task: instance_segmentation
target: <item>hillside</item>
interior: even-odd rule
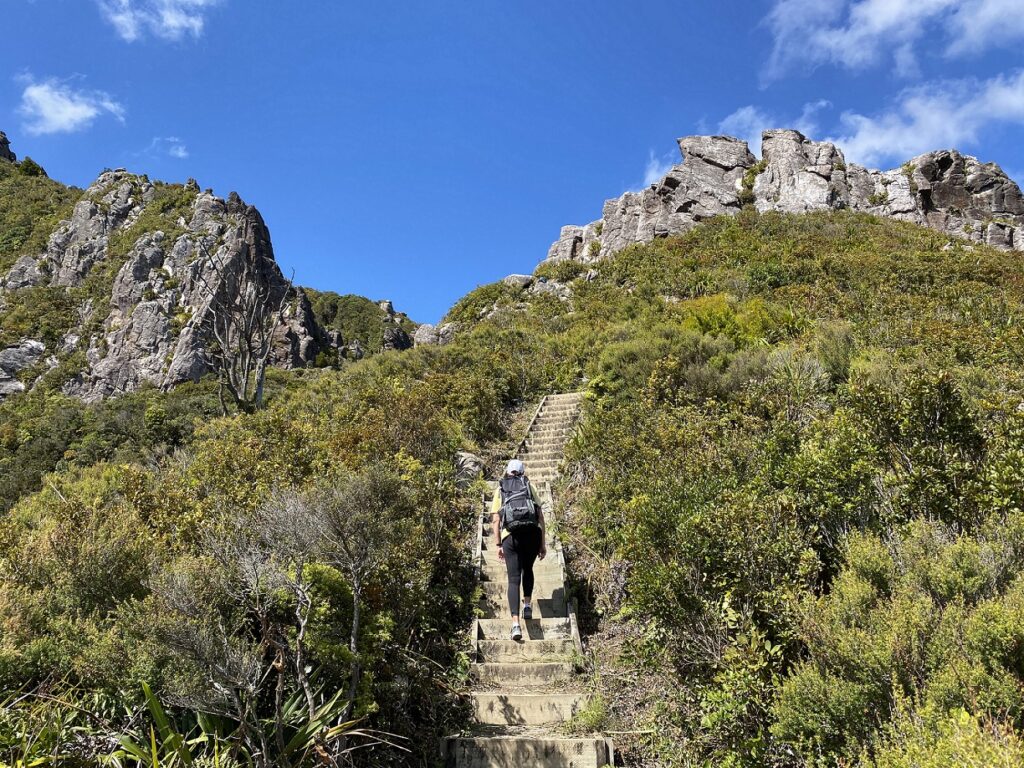
[[[350,296],[340,301],[352,310],[338,313],[338,298],[317,300],[320,307],[334,307],[327,319],[319,320],[305,290],[290,287],[275,260],[269,232],[258,211],[233,193],[225,200],[191,181],[184,185],[159,183],[123,170],[105,171],[86,191],[72,189],[54,181],[32,160],[0,159],[0,379],[0,398],[39,385],[90,401],[137,390],[145,384],[167,389],[186,381],[195,382],[212,370],[208,351],[215,303],[239,293],[240,287],[266,283],[270,303],[288,291],[286,318],[275,339],[271,362],[284,368],[332,365],[383,349],[408,347],[414,323],[365,299]]]
[[[58,752],[69,765],[116,753],[128,764],[147,764],[119,743],[157,750],[166,764],[186,763],[179,733],[193,737],[188,758],[230,755],[260,765],[316,765],[331,724],[364,718],[330,736],[348,747],[389,735],[349,755],[356,765],[432,765],[439,737],[468,726],[465,629],[481,597],[469,562],[482,487],[455,457],[470,451],[497,463],[513,451],[532,405],[546,393],[585,390],[582,419],[554,493],[571,594],[578,600],[592,704],[567,731],[613,733],[624,764],[634,766],[860,766],[1018,765],[1024,757],[1024,496],[1023,272],[1015,224],[994,222],[1008,241],[977,231],[830,205],[802,212],[759,210],[757,189],[768,163],[756,174],[728,172],[738,202],[717,215],[674,219],[677,232],[638,228],[620,246],[555,254],[534,272],[480,287],[457,302],[424,344],[320,370],[276,370],[266,409],[219,418],[208,379],[163,391],[151,387],[92,404],[39,388],[0,404],[0,472],[18,480],[0,527],[0,689],[10,693],[0,716],[0,759]],[[306,296],[322,328],[374,329],[367,302],[309,291]],[[690,153],[671,195],[695,194]],[[1012,189],[1004,186],[987,210],[1009,210]],[[613,236],[609,205],[592,237]],[[39,735],[28,753],[19,733]]]

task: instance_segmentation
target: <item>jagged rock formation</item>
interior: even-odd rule
[[[10,148],[10,143],[8,138],[4,132],[0,131],[0,160],[11,162],[16,162],[17,160],[16,156]]]
[[[741,139],[719,136],[691,136],[678,141],[683,160],[662,179],[641,192],[629,192],[605,203],[601,219],[584,226],[566,226],[548,252],[548,263],[570,259],[593,262],[631,244],[686,231],[700,221],[711,216],[738,212],[744,204],[752,204],[760,211],[775,210],[793,212],[845,208],[911,221],[960,237],[1002,248],[1024,250],[1024,204],[1019,187],[997,166],[949,149],[921,154],[899,168],[884,172],[846,163],[841,150],[829,142],[814,142],[793,130],[769,130],[762,135],[762,159],[758,162]]]
[[[123,170],[105,171],[76,204],[72,215],[53,232],[44,253],[22,256],[0,281],[0,289],[7,292],[45,286],[66,289],[80,301],[78,326],[68,329],[63,349],[49,352],[69,353],[80,347],[85,353],[85,366],[63,386],[67,393],[91,400],[134,390],[146,382],[166,388],[201,376],[211,369],[206,353],[215,296],[238,290],[242,270],[255,268],[279,293],[290,289],[275,261],[268,231],[258,211],[233,194],[225,201],[191,183],[185,187],[161,186]],[[271,360],[285,368],[310,365],[322,349],[340,347],[342,340],[320,329],[305,294],[298,289],[288,305],[286,322],[278,332]],[[3,374],[13,379],[26,356],[7,350],[1,353],[13,358]],[[22,387],[24,383],[8,384],[1,396]],[[38,342],[26,339],[16,350],[31,345],[34,352]]]
[[[286,295],[284,323],[276,330],[269,362],[283,368],[336,364],[342,359],[358,359],[368,352],[411,348],[414,324],[387,301],[374,304],[359,296],[339,297],[291,287],[275,261],[270,234],[259,212],[232,192],[226,200],[200,189],[194,178],[183,185],[166,185],[121,169],[105,172],[83,193],[66,220],[60,222],[40,252],[27,251],[0,273],[0,328],[6,307],[13,303],[32,304],[35,298],[57,289],[78,309],[59,343],[45,343],[39,338],[8,334],[0,351],[0,398],[25,389],[42,370],[60,365],[64,392],[89,401],[134,390],[148,382],[166,389],[210,372],[209,351],[212,313],[255,285],[269,286],[269,299],[276,309]],[[333,317],[329,328],[320,313],[325,296],[335,298],[356,314],[355,327]],[[6,136],[0,131],[0,160],[16,161]]]
[[[413,334],[413,341],[415,346],[438,345],[443,346],[451,342],[459,329],[458,323],[446,323],[438,325],[428,324],[425,323],[420,325]]]

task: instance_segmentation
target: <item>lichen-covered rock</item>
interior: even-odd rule
[[[432,324],[424,323],[417,327],[412,337],[414,347],[434,345],[438,344],[438,330],[436,326]]]
[[[35,364],[43,355],[46,349],[44,344],[37,340],[24,340],[16,346],[0,349],[0,398],[23,391],[26,386],[16,377],[24,370]]]
[[[198,191],[198,185],[160,189],[145,178],[120,170],[104,172],[75,205],[72,215],[53,232],[43,254],[22,256],[2,279],[2,291],[13,291],[40,285],[91,292],[79,309],[77,326],[67,329],[59,348],[49,352],[67,356],[77,349],[85,350],[85,367],[65,384],[65,392],[90,401],[130,391],[148,383],[167,388],[210,372],[211,319],[218,299],[228,299],[254,282],[271,287],[269,301],[276,308],[287,294],[284,324],[275,334],[271,362],[282,367],[301,367],[314,363],[321,350],[341,347],[341,336],[329,334],[318,325],[305,292],[289,287],[274,258],[269,232],[257,210],[233,194],[226,200]],[[21,382],[7,383],[7,392],[17,390]]]
[[[712,216],[739,212],[743,202],[752,202],[759,211],[798,212],[847,208],[918,223],[950,234],[999,247],[1024,251],[1024,204],[1019,187],[995,164],[986,164],[951,149],[919,155],[897,169],[881,171],[847,163],[841,151],[831,143],[811,141],[795,130],[770,130],[763,133],[761,161],[756,164],[744,141],[720,136],[693,136],[678,140],[684,160],[646,190],[627,193],[604,204],[602,218],[584,226],[565,226],[548,252],[547,263],[572,259],[586,264],[606,257],[632,244],[686,231],[699,221]]]
[[[413,344],[412,340],[404,329],[397,325],[389,325],[384,328],[383,333],[382,349],[385,351],[403,350],[412,348]]]
[[[755,179],[752,189],[758,211],[775,210],[787,212],[803,212],[813,210],[841,208],[848,206],[849,194],[846,178],[846,163],[840,151],[830,143],[809,141],[799,132],[792,130],[770,130],[764,132],[762,144],[762,162],[764,169]]]
[[[26,255],[19,258],[4,277],[0,281],[0,288],[11,290],[37,285],[44,281],[44,276],[39,267],[39,260],[35,257]]]
[[[501,279],[502,283],[509,287],[522,290],[528,287],[533,283],[534,279],[532,275],[516,274],[511,274]]]

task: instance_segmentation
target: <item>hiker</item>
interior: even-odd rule
[[[509,461],[504,475],[494,496],[491,510],[494,520],[494,537],[499,559],[505,561],[508,578],[508,599],[512,622],[511,638],[516,641],[523,639],[520,624],[520,582],[523,590],[522,618],[527,621],[533,617],[531,601],[534,584],[533,566],[537,558],[543,559],[546,555],[543,511],[540,503],[525,473],[525,468],[522,461],[514,459]]]

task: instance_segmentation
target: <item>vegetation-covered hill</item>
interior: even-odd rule
[[[451,344],[376,356],[339,370],[280,372],[266,410],[223,418],[202,415],[203,390],[144,393],[65,414],[59,395],[37,401],[32,419],[4,415],[3,446],[28,456],[63,418],[78,426],[75,443],[36,492],[26,484],[0,529],[0,690],[45,693],[47,697],[12,695],[0,717],[0,760],[27,751],[21,732],[39,737],[30,749],[130,756],[116,736],[154,743],[166,763],[185,759],[169,729],[206,736],[189,753],[228,754],[281,765],[312,764],[327,721],[362,716],[360,724],[410,739],[353,753],[357,764],[431,765],[437,737],[464,722],[459,698],[463,628],[474,606],[466,564],[476,489],[455,483],[455,450],[502,452],[515,441],[514,415],[545,392],[585,386],[589,403],[559,495],[562,530],[593,656],[593,683],[606,705],[586,713],[588,725],[612,729],[629,765],[850,766],[1018,765],[1024,757],[1024,612],[1021,604],[1024,557],[1024,399],[1021,370],[1024,271],[1016,254],[963,244],[913,225],[842,212],[786,216],[745,211],[706,222],[685,235],[636,246],[586,267],[570,261],[543,267],[538,276],[559,290],[530,292],[500,283],[471,292],[448,315],[462,328]],[[144,711],[143,682],[151,687],[173,720]]]

